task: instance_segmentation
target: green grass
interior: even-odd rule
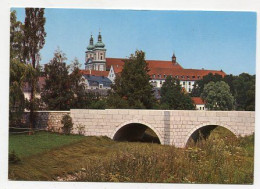
[[[9,138],[9,152],[15,151],[16,154],[20,157],[30,156],[36,154],[55,148],[66,145],[82,140],[85,137],[78,135],[64,135],[53,133],[46,132],[42,131],[43,132],[37,132],[33,135],[24,134],[14,135],[10,135]]]
[[[14,180],[58,180],[59,177],[65,180],[96,182],[145,182],[180,183],[218,183],[225,184],[229,183],[236,184],[253,184],[254,150],[254,135],[242,138],[237,138],[231,135],[226,137],[227,132],[217,128],[211,134],[207,141],[203,140],[197,143],[183,149],[179,149],[172,146],[165,146],[157,144],[132,142],[116,142],[106,137],[79,137],[81,140],[74,140],[69,139],[77,136],[50,135],[57,137],[68,137],[61,140],[72,140],[71,143],[62,146],[39,152],[29,156],[21,156],[21,162],[15,164],[9,163],[9,179]],[[40,136],[35,136],[38,140],[38,144],[47,139],[42,136],[47,133],[39,133]],[[29,145],[24,143],[24,147]],[[10,136],[10,140],[14,139]]]

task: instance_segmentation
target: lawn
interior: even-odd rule
[[[201,141],[183,149],[179,149],[172,146],[165,146],[157,144],[134,142],[116,142],[106,137],[99,137],[67,136],[49,133],[39,133],[34,136],[19,135],[10,137],[10,145],[13,144],[13,148],[20,155],[21,161],[17,163],[9,163],[9,179],[14,180],[50,180],[70,181],[111,182],[150,182],[183,183],[214,183],[253,184],[254,150],[254,135],[243,138],[228,137],[225,135],[222,139],[219,135],[223,135],[221,128],[217,128],[212,133],[207,141]],[[31,150],[30,155],[22,151],[32,146],[36,147],[41,145],[41,150]],[[27,144],[34,140],[34,144]],[[35,139],[30,141],[30,137]]]
[[[71,136],[52,133],[41,131],[42,132],[37,132],[33,135],[24,134],[20,134],[10,135],[9,138],[9,152],[15,151],[16,154],[20,157],[24,157],[43,152],[52,149],[62,146],[70,144],[81,140],[85,138],[84,137],[79,135],[69,135]]]

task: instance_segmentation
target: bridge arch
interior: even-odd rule
[[[210,123],[208,124],[202,124],[195,127],[190,130],[187,135],[184,141],[184,146],[186,146],[189,140],[195,132],[200,130],[200,129],[208,127],[211,131],[212,130],[219,126],[224,128],[228,130],[233,133],[237,138],[239,135],[235,129],[231,127],[224,124],[222,125],[214,123]]]
[[[136,124],[138,125],[142,125],[146,130],[146,128],[150,128],[157,136],[159,140],[160,144],[163,144],[163,139],[158,130],[155,128],[150,124],[146,122],[138,120],[130,120],[132,121],[128,121],[121,124],[117,126],[114,132],[112,133],[111,138],[114,140],[118,140],[116,139],[120,138],[120,134],[124,133],[130,125]],[[144,129],[143,133],[145,131]],[[125,128],[125,131],[124,130]]]

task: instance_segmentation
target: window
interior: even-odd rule
[[[166,78],[166,75],[164,73],[164,78]]]
[[[181,77],[182,78],[184,78],[183,74]]]
[[[189,76],[187,76],[187,79],[189,79]]]
[[[178,75],[174,76],[178,79]]]
[[[204,111],[204,106],[203,109]]]
[[[198,76],[198,79],[200,79],[200,76]]]
[[[185,82],[183,82],[183,85],[185,85]]]
[[[192,78],[195,79],[195,76],[193,74]]]
[[[189,85],[191,85],[191,82],[189,82]]]
[[[161,78],[161,76],[162,75],[158,74],[158,77]]]
[[[201,106],[200,109],[201,111]]]
[[[162,81],[160,81],[160,84],[162,84]]]
[[[99,84],[99,88],[102,89],[103,88],[103,84]]]

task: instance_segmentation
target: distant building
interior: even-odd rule
[[[192,97],[192,102],[193,100],[194,105],[196,105],[196,110],[206,110],[205,104],[203,100],[201,99],[203,98],[197,97]]]
[[[35,95],[35,97],[40,99],[41,98],[40,93],[43,88],[44,84],[45,86],[45,81],[46,77],[42,77],[42,76],[38,78],[36,89],[38,89],[35,91],[37,91]],[[30,100],[31,98],[31,84],[30,86],[28,82],[25,82],[23,89],[23,91],[25,99]]]
[[[153,60],[146,60],[149,70],[150,79],[150,83],[156,88],[161,88],[167,76],[175,77],[175,78],[180,80],[180,84],[189,94],[194,87],[195,81],[199,80],[203,78],[203,76],[208,75],[209,73],[221,75],[223,78],[226,74],[221,70],[216,70],[194,69],[186,69],[181,66],[177,61],[175,54],[173,53],[172,58],[171,56],[171,61]],[[89,70],[102,71],[106,73],[108,70],[108,74],[104,74],[113,82],[114,82],[116,75],[122,71],[125,59],[121,58],[106,58],[106,52],[105,45],[102,41],[102,37],[100,31],[98,37],[98,42],[94,45],[93,37],[91,35],[89,44],[87,48],[86,55],[85,70]]]

